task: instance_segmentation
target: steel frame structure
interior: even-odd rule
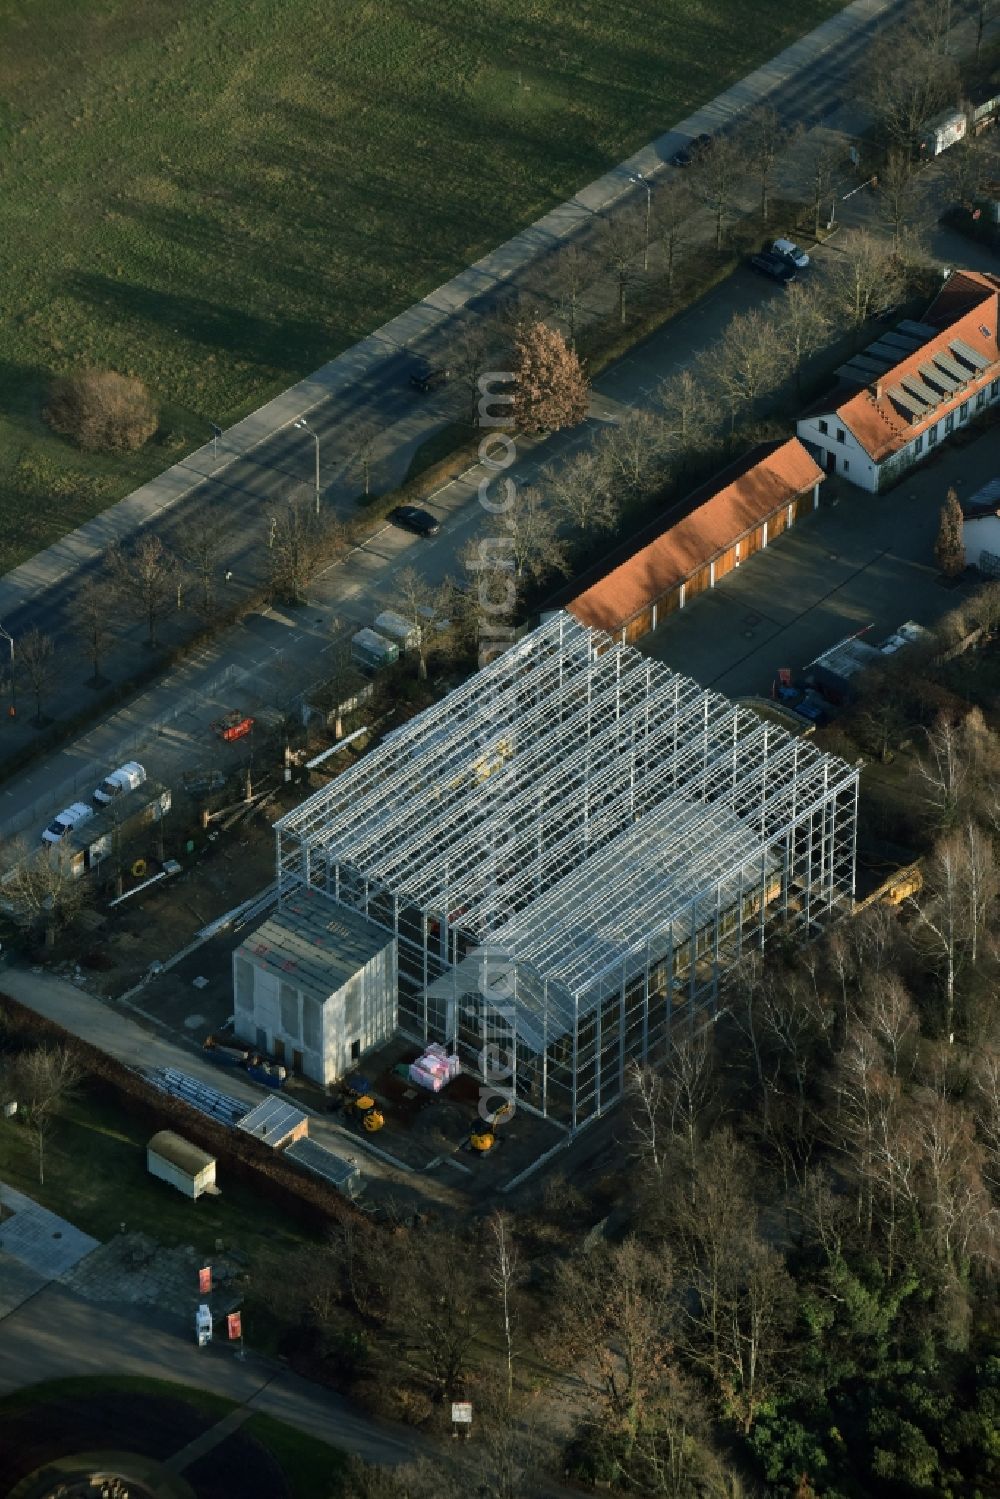
[[[665,666],[559,612],[275,824],[278,889],[302,883],[383,923],[399,939],[400,1029],[416,1041],[452,1041],[486,1084],[574,1131],[622,1095],[629,1059],[657,1059],[677,1022],[716,1004],[720,975],[777,925],[806,927],[853,900],[858,770]]]

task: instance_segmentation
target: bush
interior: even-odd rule
[[[83,370],[60,378],[54,384],[43,415],[53,429],[70,438],[86,451],[130,452],[139,449],[157,429],[158,417],[148,392],[140,379],[109,371]]]

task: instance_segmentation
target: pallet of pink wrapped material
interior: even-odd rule
[[[438,1043],[431,1043],[420,1057],[409,1066],[410,1081],[437,1094],[460,1072],[460,1062],[457,1054],[450,1054]]]

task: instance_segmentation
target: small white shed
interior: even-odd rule
[[[157,1133],[149,1142],[147,1148],[147,1168],[150,1174],[170,1184],[190,1198],[195,1199],[206,1192],[218,1196],[219,1190],[216,1185],[216,1159],[206,1152],[171,1131],[165,1130]]]

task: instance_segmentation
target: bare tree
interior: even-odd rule
[[[558,515],[583,535],[612,530],[618,522],[619,510],[613,491],[608,464],[604,460],[604,452],[595,446],[586,446],[576,450],[557,463],[545,468],[539,477],[539,485],[552,504]]]
[[[616,289],[619,321],[623,326],[626,322],[628,293],[639,277],[638,260],[642,250],[642,240],[636,221],[630,213],[621,211],[604,219],[601,228],[601,242],[605,267],[613,279]]]
[[[551,573],[564,571],[567,565],[565,547],[558,535],[558,523],[554,512],[537,488],[530,486],[518,493],[516,501],[504,518],[504,534],[498,536],[485,530],[472,547],[479,558],[490,557],[494,571],[512,571],[515,592],[529,580],[539,582]],[[471,565],[478,571],[482,571],[482,561],[474,561]]]
[[[635,1138],[636,1154],[645,1173],[658,1183],[666,1161],[666,1145],[669,1137],[664,1117],[665,1097],[662,1078],[654,1069],[634,1060],[628,1067],[628,1089],[632,1104],[629,1114],[630,1127]]]
[[[841,165],[841,148],[829,140],[819,139],[811,151],[808,173],[814,237],[819,237],[821,225],[834,216],[837,175]]]
[[[802,372],[805,361],[823,345],[831,326],[831,320],[822,291],[812,282],[797,281],[790,284],[781,299],[776,321],[778,338],[795,374],[797,393],[801,393]]]
[[[673,293],[679,251],[692,232],[692,216],[694,205],[691,192],[682,177],[671,177],[659,188],[653,200],[653,235],[662,247],[665,266],[665,278],[668,295]]]
[[[45,1145],[61,1107],[67,1103],[82,1080],[83,1070],[76,1056],[66,1046],[42,1046],[23,1053],[16,1058],[9,1083],[18,1105],[17,1117],[22,1119],[35,1138],[38,1156],[39,1185],[44,1185]]]
[[[553,274],[553,295],[557,314],[565,324],[570,348],[575,349],[584,295],[594,278],[595,267],[592,255],[577,244],[572,242],[561,247],[555,258]]]
[[[359,473],[363,484],[363,493],[366,497],[370,495],[371,473],[374,461],[375,450],[381,430],[376,422],[363,420],[351,428],[349,436],[352,449],[352,463],[353,471]]]
[[[926,750],[917,759],[918,776],[924,787],[924,799],[932,826],[940,830],[955,827],[965,806],[972,772],[967,733],[947,715],[941,713],[926,734]]]
[[[276,595],[291,604],[304,602],[309,584],[323,566],[334,559],[342,551],[345,544],[343,526],[329,517],[317,517],[310,503],[304,500],[291,500],[275,519],[272,544],[269,549],[271,587]]]
[[[991,842],[974,823],[970,823],[963,829],[955,829],[940,838],[928,863],[924,892],[910,901],[929,961],[940,971],[944,997],[943,1031],[947,1039],[953,1041],[958,982],[967,964],[973,962],[986,913],[996,896],[997,880]]]
[[[711,430],[712,406],[704,378],[690,369],[684,369],[659,384],[656,402],[663,418],[665,441],[676,453],[682,466],[686,455],[703,443]]]
[[[768,222],[772,181],[776,159],[787,139],[787,132],[782,125],[777,111],[771,104],[762,103],[750,111],[741,126],[739,136],[749,171],[756,178],[759,194],[761,223],[766,226]]]
[[[666,1362],[674,1306],[672,1266],[664,1250],[647,1249],[631,1237],[615,1247],[593,1249],[586,1258],[559,1262],[555,1268],[558,1349],[563,1357],[584,1358],[577,1368],[581,1378],[594,1380],[594,1393],[601,1398],[606,1418],[621,1432],[627,1454],[635,1440],[649,1399],[660,1378]]]
[[[218,512],[203,510],[196,514],[185,527],[178,548],[181,560],[193,574],[196,581],[199,611],[205,619],[210,619],[214,611],[216,581],[220,565],[230,539],[225,521]]]
[[[480,1266],[465,1244],[448,1231],[423,1229],[401,1242],[392,1295],[392,1324],[394,1334],[405,1343],[412,1363],[427,1377],[435,1400],[463,1398],[464,1382],[474,1341],[482,1328],[485,1312]]]
[[[19,637],[17,645],[17,661],[30,686],[35,702],[35,725],[41,727],[43,723],[42,702],[51,689],[56,676],[55,644],[52,637],[38,630],[37,626],[33,626]]]
[[[464,322],[449,354],[449,364],[462,397],[470,426],[477,427],[479,422],[480,380],[489,371],[495,344],[496,329],[483,317],[473,315]]]
[[[912,226],[918,200],[919,188],[914,161],[909,151],[896,147],[889,149],[885,162],[878,174],[878,182],[881,217],[892,232],[892,244],[898,251]]]
[[[712,211],[715,222],[716,249],[722,250],[727,221],[731,213],[746,173],[746,163],[738,141],[728,135],[716,135],[706,149],[698,155],[688,174],[694,191]]]
[[[986,28],[996,13],[996,0],[975,0],[974,13],[977,27],[975,55],[978,62],[980,57],[984,32]]]
[[[752,415],[759,399],[775,389],[784,368],[781,350],[770,319],[756,309],[743,314],[737,313],[731,320],[722,339],[710,350],[709,375],[730,410],[730,431],[734,429],[738,417],[743,414]]]
[[[177,559],[166,547],[158,536],[151,534],[140,537],[130,549],[124,550],[116,543],[107,552],[107,566],[115,590],[122,603],[146,622],[148,646],[155,647],[157,641],[157,624],[175,604],[179,568]]]
[[[72,601],[71,614],[74,627],[78,631],[93,669],[90,684],[95,687],[103,686],[106,679],[102,676],[101,666],[111,634],[109,619],[112,607],[112,590],[106,576],[89,574]]]
[[[498,1211],[490,1217],[487,1274],[499,1301],[506,1374],[506,1389],[508,1403],[513,1398],[516,1333],[517,1319],[516,1294],[520,1279],[517,1249],[508,1215]]]
[[[21,844],[13,847],[13,865],[3,884],[4,897],[11,915],[16,923],[25,930],[44,930],[50,944],[58,931],[71,925],[86,902],[87,892],[86,883],[73,875],[57,845],[45,844],[42,848],[29,850]]]
[[[831,278],[831,290],[836,310],[855,327],[860,327],[876,310],[897,300],[906,284],[901,265],[892,246],[863,229],[847,231],[840,241],[840,254]]]
[[[435,629],[447,616],[450,594],[431,584],[411,566],[400,570],[395,582],[398,611],[412,628],[417,662],[417,672],[419,680],[426,680],[428,651]]]
[[[947,30],[938,8],[913,6],[903,23],[885,29],[869,49],[864,98],[885,138],[894,145],[909,152],[917,151],[924,125],[959,97],[959,77],[955,60],[945,55]]]
[[[637,407],[628,409],[620,420],[604,429],[599,444],[600,459],[606,465],[613,486],[616,482],[627,495],[636,498],[651,492],[663,479],[663,425],[650,413]]]

